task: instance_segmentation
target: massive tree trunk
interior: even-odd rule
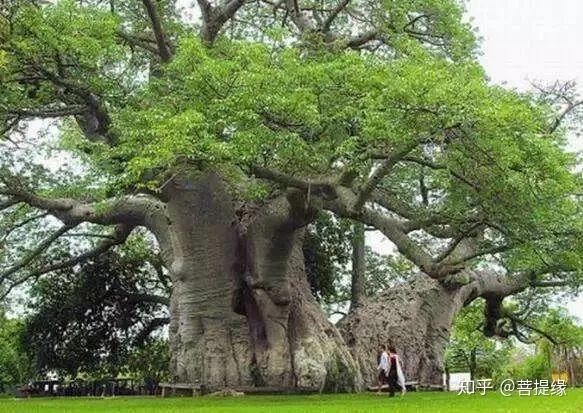
[[[193,181],[174,181],[168,191],[167,214],[170,228],[166,241],[171,243],[169,266],[173,283],[170,312],[171,316],[170,334],[172,358],[171,367],[173,378],[176,382],[199,383],[209,389],[244,386],[267,386],[342,391],[359,390],[362,386],[360,371],[337,329],[330,323],[312,295],[305,276],[302,249],[303,228],[310,214],[302,208],[294,208],[286,196],[276,198],[263,207],[235,204],[217,175],[209,174]]]
[[[347,343],[360,366],[362,374],[366,382],[371,384],[376,382],[376,357],[379,344],[393,344],[401,355],[407,380],[418,381],[422,387],[442,386],[442,374],[444,370],[444,351],[449,339],[451,327],[455,316],[469,296],[469,288],[446,288],[436,281],[424,275],[419,275],[412,280],[388,289],[374,298],[368,298],[354,311],[349,314],[340,324],[340,329]]]
[[[492,307],[498,308],[504,298],[523,290],[528,286],[528,280],[523,278],[510,278],[483,271],[468,271],[465,277],[460,277],[461,285],[448,282],[439,282],[424,274],[420,274],[408,281],[389,288],[377,296],[366,299],[360,306],[341,321],[339,328],[356,361],[359,365],[365,384],[376,384],[376,355],[380,344],[393,344],[402,357],[406,377],[408,381],[417,381],[421,387],[443,387],[444,359],[444,351],[450,337],[451,329],[455,316],[463,306],[480,297],[486,299],[486,328],[490,323],[495,327],[498,321],[498,317]]]
[[[168,190],[170,198],[167,204],[167,210],[171,247],[169,267],[172,283],[170,314],[171,368],[175,381],[193,383],[212,387],[251,382],[250,365],[250,348],[245,317],[232,311],[233,294],[237,285],[236,263],[238,244],[238,239],[233,207],[225,191],[217,191],[216,186],[219,182],[214,176],[195,181],[173,182],[173,187]]]
[[[376,382],[376,352],[380,343],[393,343],[402,355],[407,377],[426,386],[442,385],[443,354],[455,315],[464,304],[479,296],[503,297],[523,286],[504,283],[494,277],[483,277],[462,287],[446,286],[424,275],[420,275],[377,296],[363,299],[340,324],[340,329],[330,323],[311,293],[305,274],[302,246],[303,228],[313,216],[307,201],[298,192],[282,195],[259,206],[248,203],[235,202],[219,177],[210,173],[191,180],[174,180],[166,189],[166,225],[156,221],[155,229],[173,282],[170,313],[171,369],[174,381],[200,384],[209,389],[245,386],[265,386],[285,388],[308,388],[326,391],[354,391]]]

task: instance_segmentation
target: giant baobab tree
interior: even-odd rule
[[[575,172],[577,158],[565,151],[565,130],[580,104],[569,86],[555,85],[527,95],[491,85],[475,58],[476,44],[471,28],[462,22],[463,7],[455,0],[361,1],[199,1],[185,10],[168,1],[63,1],[56,4],[18,0],[2,3],[0,18],[0,112],[3,136],[0,190],[3,224],[7,232],[0,275],[5,294],[50,272],[73,266],[125,242],[138,227],[153,233],[172,283],[170,310],[171,369],[175,381],[205,384],[209,388],[252,385],[358,391],[375,376],[375,351],[379,341],[393,340],[405,358],[407,374],[425,385],[440,384],[444,349],[455,313],[476,298],[486,299],[486,331],[492,335],[508,336],[516,330],[516,318],[504,308],[504,298],[528,289],[577,285],[581,261],[580,177]],[[313,296],[306,279],[302,243],[305,229],[320,212],[350,219],[380,231],[418,271],[418,275],[380,295],[357,297],[349,315],[337,326],[331,324]],[[86,235],[85,250],[65,258],[51,252],[72,237]],[[37,149],[49,147],[53,162],[43,167]],[[48,122],[48,136],[38,133],[39,118]]]

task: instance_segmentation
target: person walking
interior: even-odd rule
[[[387,346],[381,345],[379,349],[377,357],[378,383],[378,388],[377,393],[380,394],[382,387],[388,383],[388,375],[390,366],[389,363],[389,356],[387,352]]]
[[[397,353],[395,347],[391,346],[388,346],[388,360],[387,383],[389,387],[389,397],[394,397],[396,392],[400,391],[403,396],[406,391],[405,383],[405,379],[401,364],[400,358]]]

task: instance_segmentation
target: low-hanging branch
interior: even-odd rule
[[[4,298],[15,288],[31,279],[35,279],[51,272],[73,267],[90,259],[98,257],[115,246],[123,244],[133,229],[131,226],[123,225],[118,225],[112,233],[110,238],[104,241],[94,248],[84,253],[69,259],[55,263],[36,269],[25,274],[10,283],[0,296],[0,300]],[[23,268],[28,264],[20,266],[10,273],[9,275]],[[37,255],[45,251],[41,250]],[[7,278],[2,275],[2,279]]]
[[[42,241],[40,242],[38,246],[24,256],[21,260],[9,268],[0,273],[0,283],[6,279],[11,275],[17,272],[31,263],[36,259],[58,239],[68,231],[77,225],[71,225],[65,224],[51,234]]]
[[[82,222],[87,222],[104,225],[123,223],[144,224],[150,215],[158,213],[163,207],[161,201],[147,195],[129,195],[118,198],[113,198],[94,203],[85,203],[72,198],[51,198],[40,196],[21,185],[17,186],[10,185],[0,189],[0,195],[4,195],[16,202],[22,202],[34,207],[48,212],[68,225],[76,225]]]

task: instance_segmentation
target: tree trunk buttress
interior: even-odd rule
[[[447,287],[423,274],[371,298],[367,298],[336,327],[331,324],[312,295],[306,278],[301,246],[304,226],[310,216],[302,216],[292,198],[281,196],[260,207],[248,206],[236,208],[233,199],[218,175],[210,173],[193,180],[175,180],[167,191],[167,230],[157,236],[166,255],[173,283],[170,311],[171,371],[176,382],[201,383],[209,389],[243,386],[263,386],[309,388],[327,391],[354,391],[376,382],[376,355],[379,344],[392,342],[402,356],[407,378],[426,386],[442,385],[443,355],[454,317],[464,304],[480,296],[495,295],[503,297],[525,288],[522,280],[509,281],[498,277],[477,276],[476,281],[462,287]]]
[[[173,283],[170,312],[171,369],[174,382],[201,383],[209,390],[228,387],[251,386],[265,386],[287,388],[307,388],[329,391],[354,391],[363,388],[360,371],[338,330],[328,320],[311,293],[305,274],[302,246],[304,224],[301,216],[296,216],[287,198],[283,195],[260,208],[235,208],[229,192],[216,174],[208,174],[194,181],[174,181],[170,190],[167,209],[172,245],[171,275]]]

